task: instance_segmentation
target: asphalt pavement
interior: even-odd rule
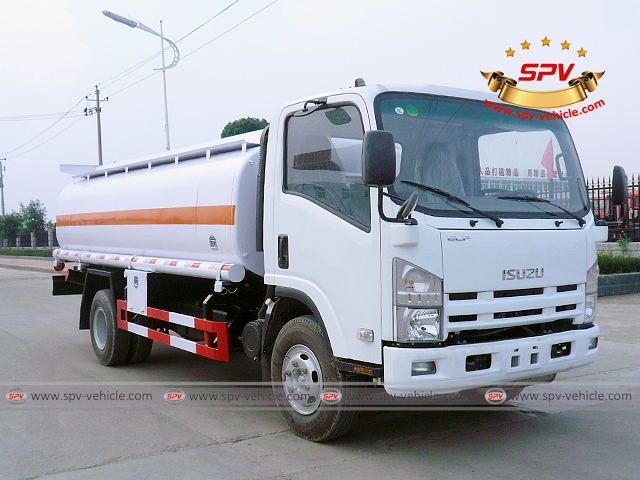
[[[598,359],[593,365],[561,374],[548,386],[526,388],[524,392],[567,397],[561,401],[517,401],[509,407],[456,410],[390,411],[364,412],[350,435],[328,444],[309,443],[292,434],[276,410],[242,408],[214,403],[170,405],[166,401],[80,402],[39,402],[10,403],[3,398],[8,391],[76,393],[141,393],[174,387],[187,388],[237,381],[260,381],[259,366],[240,352],[235,352],[230,363],[219,363],[157,343],[145,364],[109,368],[101,366],[93,353],[88,331],[78,331],[79,296],[51,297],[52,260],[5,258],[0,258],[0,388],[6,390],[0,399],[0,478],[45,478],[49,479],[194,477],[234,479],[275,478],[308,479],[322,478],[477,479],[638,478],[638,454],[640,443],[640,294],[601,298],[598,303],[598,323],[601,328]],[[586,398],[598,392],[608,396],[602,400]]]

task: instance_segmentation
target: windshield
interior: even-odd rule
[[[566,125],[562,120],[540,119],[538,115],[546,112],[514,108],[511,116],[486,107],[483,101],[423,94],[383,93],[376,98],[375,106],[378,128],[391,132],[401,154],[396,180],[389,192],[405,200],[414,191],[418,190],[419,200],[416,210],[436,216],[469,216],[469,210],[445,197],[419,188],[414,184],[419,184],[440,189],[463,200],[475,208],[505,218],[569,218],[571,213],[582,216],[588,212],[589,206],[586,189],[578,157]],[[531,118],[522,121],[520,111],[529,113]]]

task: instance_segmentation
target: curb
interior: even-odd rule
[[[604,275],[600,275],[598,279],[598,297],[636,293],[640,293],[640,272],[634,273],[627,273]]]
[[[52,274],[55,273],[60,273],[54,271],[53,268],[43,268],[27,266],[13,265],[0,265],[0,268],[12,269],[15,270],[30,271],[42,273]]]

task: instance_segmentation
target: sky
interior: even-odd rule
[[[610,175],[614,165],[622,165],[630,176],[640,173],[640,142],[635,111],[640,107],[640,94],[634,84],[639,77],[640,3],[633,1],[515,1],[499,4],[476,1],[384,0],[160,0],[148,1],[112,0],[0,0],[0,158],[6,158],[4,175],[6,212],[17,211],[20,205],[39,198],[46,206],[49,219],[55,220],[57,197],[71,177],[60,172],[59,164],[98,164],[96,115],[83,116],[83,109],[96,106],[84,97],[94,98],[97,84],[102,102],[102,135],[104,164],[164,152],[165,145],[162,74],[153,71],[162,66],[159,56],[125,76],[117,76],[160,51],[160,39],[140,29],[127,27],[101,15],[103,9],[134,18],[158,32],[162,21],[165,36],[175,42],[211,18],[221,14],[178,43],[182,60],[166,73],[171,146],[176,149],[217,139],[227,122],[248,116],[272,120],[281,106],[291,100],[351,86],[358,76],[370,84],[435,84],[489,92],[480,71],[500,70],[517,79],[523,63],[575,63],[570,79],[584,71],[605,71],[596,88],[579,107],[603,100],[605,105],[583,116],[567,119],[587,178]],[[550,77],[541,82],[519,82],[518,87],[541,90],[563,88],[566,84]],[[542,47],[542,38],[551,39],[550,47]],[[525,40],[532,44],[527,51],[520,46]],[[561,50],[563,40],[571,44],[569,50]],[[580,48],[587,50],[584,58],[577,55]],[[516,51],[508,58],[507,49]]]

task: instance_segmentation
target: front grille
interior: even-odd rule
[[[448,293],[444,295],[445,303],[444,307],[445,317],[444,327],[446,344],[455,345],[466,343],[482,343],[557,333],[584,327],[573,322],[581,320],[584,310],[584,284],[565,285],[504,290]]]
[[[449,300],[451,301],[470,300],[476,300],[478,295],[477,292],[464,292],[462,293],[453,293],[449,294]]]
[[[449,321],[454,323],[461,322],[476,321],[477,319],[477,314],[471,314],[467,315],[456,315],[450,316],[448,317]]]
[[[493,298],[503,298],[523,296],[540,295],[544,294],[544,288],[530,288],[526,289],[522,289],[506,290],[494,291]]]
[[[568,304],[570,305],[565,305],[557,306],[556,308],[556,312],[558,312],[574,310],[577,308],[577,304]]]
[[[557,288],[557,292],[560,293],[569,291],[573,291],[577,290],[577,285],[575,284],[571,284],[573,285],[568,285],[558,286]]]
[[[541,307],[536,309],[531,309],[515,311],[500,312],[494,313],[494,319],[501,319],[521,317],[527,316],[542,315],[542,311]]]
[[[451,332],[448,336],[445,345],[451,345],[470,344],[515,339],[532,337],[568,331],[573,329],[573,318],[566,318],[549,322],[500,328],[466,330],[458,332]]]

